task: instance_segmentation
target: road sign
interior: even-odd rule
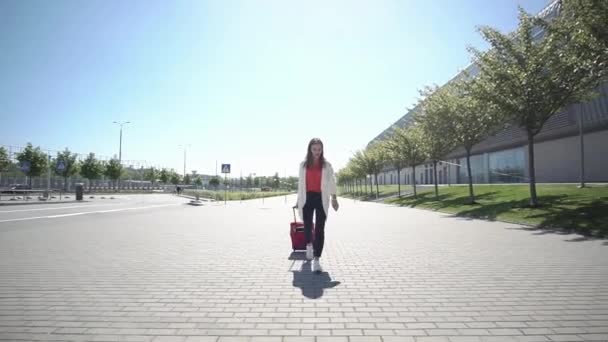
[[[26,173],[30,171],[30,166],[31,166],[29,161],[23,161],[22,163],[21,161],[20,167],[21,171]]]
[[[230,164],[222,164],[221,169],[222,171],[220,172],[225,173],[230,173]]]
[[[59,171],[60,172],[65,170],[65,165],[63,161],[59,161],[57,165],[57,171]]]

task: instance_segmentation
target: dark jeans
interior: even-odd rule
[[[326,215],[323,208],[321,193],[317,192],[307,192],[306,197],[306,202],[303,208],[303,214],[305,238],[307,243],[310,243],[312,239],[312,234],[313,212],[315,215],[315,234],[313,243],[314,255],[316,257],[321,257],[324,244],[324,230],[326,218]]]

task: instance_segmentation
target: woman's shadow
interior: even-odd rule
[[[293,260],[305,260],[300,270],[292,270],[293,276],[293,286],[301,289],[303,295],[308,298],[315,299],[322,297],[325,289],[334,287],[340,284],[339,280],[333,282],[328,272],[321,272],[319,273],[311,271],[311,262],[306,259],[304,254],[302,253],[293,252],[288,259]]]

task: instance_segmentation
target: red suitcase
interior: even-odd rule
[[[293,251],[300,250],[306,250],[306,242],[304,230],[304,222],[297,222],[295,211],[295,206],[293,209],[294,221],[290,225],[290,233]],[[314,236],[314,222],[313,224],[313,238]]]

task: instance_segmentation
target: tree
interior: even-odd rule
[[[590,59],[597,68],[598,71],[606,72],[606,66],[608,66],[608,24],[608,3],[604,0],[561,0],[561,15],[555,20],[553,26],[563,34],[567,42],[579,53],[578,57],[584,59]]]
[[[422,163],[426,160],[422,131],[418,126],[412,126],[406,129],[398,128],[394,131],[392,138],[395,142],[396,146],[398,146],[407,164],[412,167],[412,182],[414,197],[417,197],[416,182],[416,175],[415,170],[416,166]]]
[[[365,179],[365,185],[367,182],[367,175],[365,167],[365,163],[363,159],[362,151],[357,151],[349,161],[348,165],[353,175],[355,186],[354,184],[356,195],[358,196],[363,194],[363,191],[361,189],[361,179]],[[367,194],[367,185],[366,185],[365,191]]]
[[[470,159],[472,148],[492,134],[499,130],[504,122],[504,118],[491,102],[481,101],[479,96],[475,96],[475,92],[479,90],[478,83],[475,79],[454,81],[433,93],[426,100],[427,119],[437,116],[444,118],[448,124],[442,127],[446,135],[450,136],[454,143],[463,147],[466,152],[467,170],[469,185],[469,204],[475,203]]]
[[[583,61],[570,44],[559,31],[557,22],[553,25],[539,18],[533,18],[520,9],[519,24],[513,35],[505,35],[490,27],[480,28],[481,36],[491,45],[491,49],[484,53],[471,49],[480,71],[477,77],[483,91],[478,94],[480,101],[490,100],[503,114],[510,116],[511,120],[525,130],[528,142],[528,158],[530,197],[530,206],[534,207],[538,206],[534,160],[534,139],[549,118],[564,108],[585,98],[604,76],[606,72],[598,72],[595,63]],[[542,37],[535,37],[534,31],[539,25],[544,29]]]
[[[46,154],[40,150],[40,147],[34,148],[31,143],[28,143],[26,147],[22,152],[17,154],[17,159],[22,167],[22,171],[29,177],[29,184],[31,187],[32,181],[31,177],[36,177],[41,175],[47,168],[48,163]],[[28,170],[23,171],[24,166]]]
[[[368,163],[369,170],[374,176],[376,187],[376,198],[380,197],[379,196],[379,192],[378,175],[383,169],[386,163],[387,157],[385,151],[380,144],[372,144],[368,149]]]
[[[293,176],[289,176],[286,181],[288,185],[288,188],[290,191],[297,190],[298,182],[298,177]]]
[[[10,164],[10,159],[9,159],[7,150],[3,147],[0,147],[0,182],[1,180],[1,173],[7,170]],[[1,181],[0,184],[1,186]]]
[[[399,145],[392,134],[389,138],[381,143],[381,148],[383,148],[385,152],[386,159],[388,163],[397,169],[398,196],[401,197],[401,170],[407,165],[406,161],[405,156]]]
[[[58,152],[57,156],[53,162],[53,166],[55,173],[59,176],[63,177],[64,181],[64,191],[68,191],[68,178],[78,173],[79,167],[77,160],[77,154],[70,152],[67,148],[62,152]]]
[[[366,174],[374,176],[374,180],[376,185],[376,199],[379,195],[378,174],[381,172],[384,166],[385,158],[384,151],[379,144],[373,144],[364,150],[359,152],[358,158]],[[373,193],[373,187],[372,190]]]
[[[87,157],[83,162],[80,167],[80,173],[83,177],[87,179],[89,184],[89,192],[91,192],[92,180],[98,179],[103,175],[104,171],[104,167],[102,163],[98,160],[96,158],[94,153],[90,153]]]
[[[435,193],[435,197],[438,198],[437,164],[449,153],[454,149],[455,145],[454,138],[452,134],[452,124],[451,120],[452,108],[448,106],[437,105],[437,102],[431,99],[443,95],[438,87],[427,87],[420,93],[425,97],[421,102],[422,111],[415,115],[415,119],[422,131],[423,141],[427,157],[432,161],[433,167],[433,177]]]
[[[201,176],[197,176],[194,180],[194,184],[198,187],[201,187],[203,183],[202,180]]]
[[[346,183],[347,189],[346,187],[346,192],[355,194],[357,189],[356,188],[357,175],[354,170],[353,167],[352,163],[349,162],[346,167],[344,171],[344,179]]]
[[[132,165],[128,166],[130,167],[124,167],[123,165],[123,172],[121,176],[131,180],[135,179],[139,180],[143,179],[143,175],[144,171],[143,167],[137,168],[136,168]]]
[[[186,185],[190,185],[191,181],[191,176],[188,174],[186,174],[183,178],[183,183]]]
[[[104,175],[112,180],[113,182],[114,189],[116,190],[117,182],[120,178],[122,174],[123,170],[123,168],[118,159],[114,158],[111,158],[105,165]]]
[[[604,0],[561,0],[560,15],[555,19],[544,30],[553,30],[560,38],[563,43],[567,56],[575,56],[569,59],[573,66],[592,75],[590,79],[589,90],[593,90],[590,97],[595,96],[597,88],[596,79],[604,81],[608,80],[608,24],[608,2]],[[585,187],[584,134],[584,122],[583,113],[577,105],[578,113],[579,135],[581,152],[580,165],[580,188]],[[547,26],[541,21],[540,25]]]
[[[218,176],[213,176],[209,181],[209,185],[213,186],[217,189],[220,183],[220,180]]]
[[[352,170],[352,165],[350,162],[346,167],[340,170],[336,175],[338,184],[342,186],[344,192],[349,193],[353,192],[353,189],[351,187],[352,183],[355,178],[355,176]]]
[[[181,180],[181,179],[180,175],[175,172],[171,172],[170,180],[171,184],[176,185],[180,184]]]
[[[169,183],[169,182],[171,175],[170,171],[166,170],[168,169],[163,168],[160,172],[159,175],[159,179],[161,182],[161,183],[165,184]]]
[[[144,172],[143,176],[144,180],[150,181],[153,189],[154,187],[156,182],[160,175],[159,171],[155,168],[153,167],[147,168]]]
[[[367,183],[368,173],[367,162],[365,159],[364,150],[360,150],[355,152],[352,159],[352,168],[355,173],[356,177],[359,181],[359,188],[358,195],[368,194],[367,189]],[[363,179],[364,190],[361,190],[361,179]]]

